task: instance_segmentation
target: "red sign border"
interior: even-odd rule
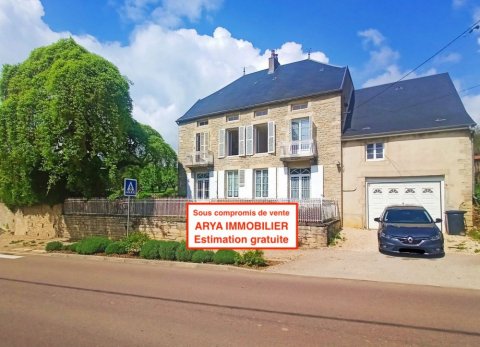
[[[190,250],[218,250],[222,249],[241,250],[297,250],[299,247],[298,233],[299,225],[298,221],[299,211],[299,206],[298,202],[186,202],[186,248]],[[193,247],[195,248],[188,247],[188,238],[189,232],[188,221],[189,209],[190,205],[295,205],[296,230],[295,247],[266,247],[262,248],[254,247],[235,248],[227,247]]]

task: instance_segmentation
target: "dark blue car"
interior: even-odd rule
[[[379,251],[383,253],[409,253],[444,256],[444,239],[441,230],[437,227],[436,223],[440,223],[441,219],[434,220],[424,208],[420,206],[389,206],[383,212],[380,218],[373,219],[379,223],[378,234],[378,241]]]

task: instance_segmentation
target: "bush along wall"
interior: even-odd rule
[[[45,248],[47,252],[59,252],[64,251],[75,252],[82,255],[105,254],[112,256],[129,254],[132,257],[139,257],[145,259],[153,259],[175,261],[199,263],[206,263],[244,265],[258,267],[267,265],[262,251],[258,250],[240,253],[233,250],[219,250],[215,252],[207,250],[191,250],[187,249],[185,241],[180,242],[174,241],[154,240],[144,233],[136,232],[118,241],[112,241],[105,237],[94,236],[85,238],[77,242],[70,244],[64,244],[58,241],[49,242]]]

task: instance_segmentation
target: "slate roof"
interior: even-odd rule
[[[210,95],[197,101],[184,115],[177,120],[178,124],[208,116],[223,113],[232,112],[282,101],[290,100],[342,90],[344,77],[348,70],[348,67],[336,67],[310,60],[305,60],[279,66],[273,74],[268,74],[268,69],[263,70],[243,76],[225,87]]]
[[[386,84],[373,87],[355,90],[355,99],[352,113],[347,117],[342,138],[344,139],[416,132],[435,130],[462,128],[467,128],[476,124],[466,111],[462,102],[448,74],[441,74],[402,81],[394,84]]]

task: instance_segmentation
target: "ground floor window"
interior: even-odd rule
[[[196,189],[195,195],[196,199],[209,199],[209,173],[197,173],[196,176],[195,191]]]
[[[256,170],[254,171],[255,187],[255,197],[258,198],[267,198],[268,196],[268,170],[266,169],[259,169],[261,170]]]
[[[238,170],[233,170],[231,171],[226,171],[226,196],[229,198],[234,197],[238,197],[239,191],[239,177]]]
[[[311,168],[300,168],[298,169],[290,169],[290,199],[296,199],[301,200],[310,198],[310,184]]]

